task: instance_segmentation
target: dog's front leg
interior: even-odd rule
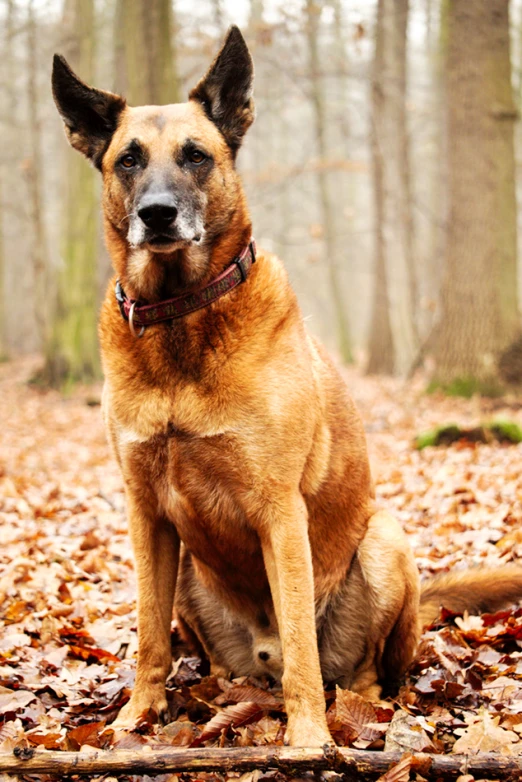
[[[114,723],[114,727],[133,727],[143,714],[151,710],[161,719],[167,714],[165,682],[171,667],[171,654],[170,633],[173,605],[179,558],[179,537],[173,524],[149,512],[128,496],[128,509],[130,533],[134,553],[138,592],[138,661],[135,687],[129,702],[121,711]]]
[[[264,560],[275,609],[281,639],[283,656],[283,691],[288,719],[286,741],[294,746],[321,746],[332,741],[326,724],[324,695],[320,668],[315,620],[313,571],[310,545],[308,536],[306,507],[301,495],[297,494],[269,504],[261,533],[261,540]]]

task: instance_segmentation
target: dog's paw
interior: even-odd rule
[[[133,730],[143,721],[167,723],[169,715],[167,702],[164,691],[160,694],[155,695],[144,693],[142,694],[135,691],[132,695],[130,700],[121,710],[111,726],[112,728],[117,729]]]
[[[302,747],[335,747],[335,744],[326,726],[318,725],[308,721],[298,720],[294,723],[288,725],[285,735],[284,743],[291,746]]]

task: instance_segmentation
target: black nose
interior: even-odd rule
[[[138,215],[147,227],[156,232],[166,231],[176,219],[178,210],[170,199],[155,198],[154,200],[146,199],[146,196],[142,201],[138,210]]]

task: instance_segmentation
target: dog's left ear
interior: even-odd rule
[[[243,136],[254,120],[254,107],[252,97],[253,75],[253,63],[246,43],[238,27],[231,26],[222,48],[207,73],[190,93],[189,98],[202,104],[208,117],[217,125],[235,156],[241,144]]]
[[[71,145],[91,160],[96,167],[100,169],[103,156],[117,127],[120,116],[127,102],[121,97],[112,93],[92,88],[79,79],[62,56],[55,54],[53,60],[52,87],[54,100],[65,125],[66,134]]]

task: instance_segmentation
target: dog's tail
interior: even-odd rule
[[[515,603],[522,599],[522,569],[514,564],[488,568],[477,568],[440,575],[426,581],[421,586],[419,621],[421,628],[433,623],[439,617],[441,605],[456,613],[468,612],[475,614],[494,612],[511,603]]]

